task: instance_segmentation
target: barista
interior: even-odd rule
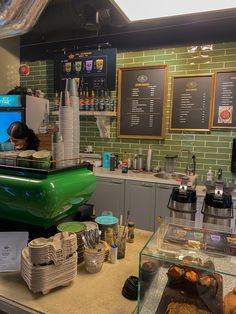
[[[34,150],[38,150],[40,142],[39,138],[37,136],[32,129],[28,128],[28,127],[25,123],[18,121],[14,121],[16,122],[11,123],[7,130],[7,132],[9,136],[9,141],[15,144],[16,151],[17,150],[26,150],[30,149]]]

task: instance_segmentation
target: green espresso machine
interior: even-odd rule
[[[77,164],[79,165],[58,169],[50,169],[46,170],[26,168],[11,166],[0,165],[0,218],[22,223],[48,228],[53,225],[58,221],[76,212],[80,206],[86,203],[96,188],[96,178],[89,163]]]

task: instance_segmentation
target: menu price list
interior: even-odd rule
[[[236,127],[236,110],[234,110],[234,106],[236,99],[236,71],[232,71],[230,72],[219,72],[216,74],[215,85],[215,97],[214,106],[213,123],[213,127],[234,128]]]
[[[160,69],[141,69],[126,71],[123,73],[122,80],[120,100],[120,135],[147,137],[162,137],[163,121],[164,101],[165,79],[165,68]]]
[[[91,90],[92,89],[106,89],[113,90],[115,89],[116,67],[116,48],[110,48],[108,49],[92,50],[84,51],[70,52],[66,54],[60,54],[55,56],[54,65],[55,88],[59,90],[64,90],[64,85],[65,79],[70,78],[75,78],[80,79],[80,87],[83,89],[87,88]]]
[[[174,77],[172,83],[172,97],[171,120],[171,129],[188,130],[209,130],[210,126],[211,99],[212,79],[212,75],[208,76],[202,76],[180,77]]]

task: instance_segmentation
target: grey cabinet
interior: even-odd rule
[[[138,181],[134,180],[110,178],[97,176],[97,183],[95,192],[89,200],[88,203],[93,204],[96,210],[96,215],[99,216],[104,211],[112,211],[113,215],[119,218],[122,213],[125,220],[128,209],[131,212],[130,220],[134,220],[136,228],[153,231],[155,230],[157,223],[157,216],[169,216],[170,212],[167,206],[171,192],[172,192],[173,185],[163,184],[159,184],[151,182]]]
[[[141,229],[147,230],[154,231],[155,207],[155,183],[153,183],[138,181],[126,180],[125,189],[125,214],[129,209],[130,213],[130,220],[133,220],[135,223],[135,227]]]
[[[165,217],[170,216],[170,211],[167,207],[169,200],[173,187],[173,185],[161,184],[156,184],[156,197],[155,216],[155,228],[156,230],[157,222],[156,218],[159,216]]]
[[[99,216],[104,211],[112,211],[113,215],[119,218],[119,215],[122,214],[124,215],[124,198],[125,200],[124,191],[124,180],[120,179],[100,177],[97,177],[96,189],[92,196],[87,203],[94,204],[96,211],[96,215]]]

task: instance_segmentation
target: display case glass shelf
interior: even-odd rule
[[[231,292],[236,286],[236,234],[232,234],[218,226],[208,224],[201,227],[203,228],[196,228],[194,222],[185,220],[170,218],[166,218],[159,225],[157,232],[153,234],[140,253],[139,270],[138,313],[152,314],[155,313],[161,314],[170,313],[184,313],[184,309],[191,313],[206,313],[219,314],[228,313],[223,308],[224,300],[228,300],[226,295],[230,292],[231,301],[233,294],[236,308],[236,295]]]

